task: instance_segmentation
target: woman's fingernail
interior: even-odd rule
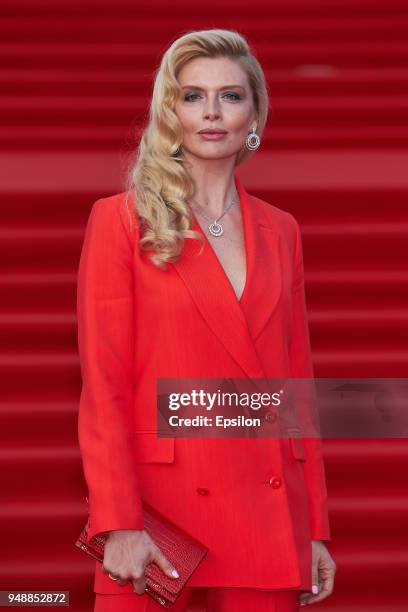
[[[319,590],[318,585],[312,585],[312,593],[314,594],[318,594]]]
[[[171,571],[173,577],[178,578],[179,578],[179,575],[176,569],[173,569],[172,572]]]

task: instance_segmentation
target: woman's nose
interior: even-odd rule
[[[217,102],[209,100],[206,104],[205,106],[204,113],[204,117],[210,119],[219,118],[220,114],[220,113]]]

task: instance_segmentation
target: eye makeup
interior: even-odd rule
[[[223,97],[230,96],[232,96],[228,99],[233,100],[240,100],[242,99],[240,95],[235,92],[226,92]],[[198,96],[199,94],[194,92],[190,92],[184,96],[184,100],[187,101],[193,101],[192,96]]]

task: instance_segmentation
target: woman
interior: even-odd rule
[[[156,394],[158,378],[224,378],[313,377],[304,296],[302,252],[299,226],[292,215],[247,193],[233,170],[258,148],[268,114],[268,94],[262,70],[244,38],[235,31],[217,29],[186,33],[167,49],[156,75],[149,123],[143,134],[136,163],[129,173],[128,191],[96,201],[89,217],[78,274],[78,338],[83,381],[79,417],[79,440],[89,494],[90,536],[109,531],[103,564],[95,563],[95,611],[151,611],[161,609],[145,592],[144,567],[153,560],[170,577],[174,569],[143,528],[141,498],[206,545],[210,551],[190,579],[174,610],[194,609],[193,602],[200,596],[202,609],[217,611],[296,611],[301,603],[320,601],[332,592],[335,565],[323,542],[330,539],[324,469],[319,438],[246,438],[198,439],[157,437]],[[273,422],[280,417],[275,410],[266,417]],[[220,130],[218,136],[202,130]]]

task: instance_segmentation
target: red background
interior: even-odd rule
[[[93,562],[72,545],[86,520],[85,489],[77,440],[77,414],[81,380],[77,349],[75,304],[77,268],[85,223],[94,200],[123,190],[123,174],[147,115],[153,72],[168,44],[188,29],[233,28],[247,36],[265,71],[271,96],[271,114],[258,153],[237,171],[248,191],[294,214],[302,227],[310,333],[316,377],[406,377],[408,373],[407,250],[408,140],[408,4],[402,0],[255,0],[251,2],[143,2],[119,0],[2,1],[0,8],[1,142],[0,314],[1,340],[0,452],[2,480],[0,590],[70,590],[72,611],[92,610]],[[406,610],[408,563],[407,439],[371,440],[324,440],[332,539],[328,547],[337,564],[335,594],[317,606],[320,610],[394,612]]]

